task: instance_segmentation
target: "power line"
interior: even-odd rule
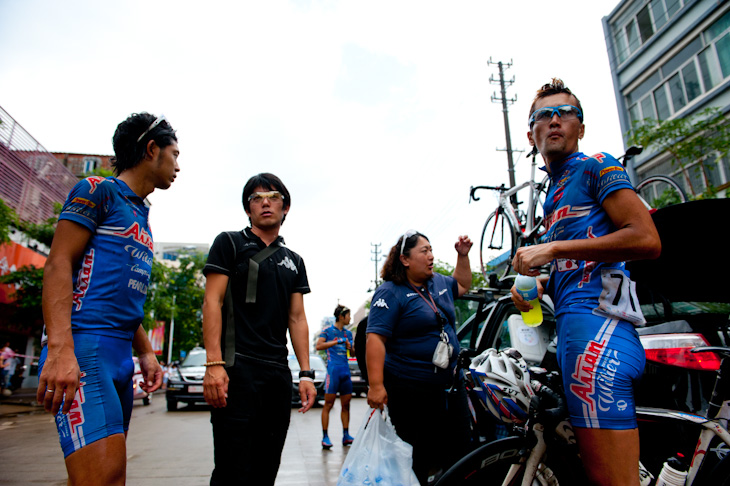
[[[375,279],[371,282],[375,285],[367,291],[373,291],[382,283],[378,275],[378,266],[380,259],[380,249],[381,243],[376,243],[378,244],[371,243],[372,248],[371,252],[373,255],[370,260],[375,262]]]

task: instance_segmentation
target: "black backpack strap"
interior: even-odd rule
[[[259,264],[274,254],[281,248],[282,248],[278,239],[252,257],[249,262],[246,298],[245,303],[255,303],[256,301],[258,272],[259,268]]]
[[[233,279],[236,274],[237,268],[236,262],[237,254],[237,245],[235,239],[242,239],[241,232],[225,232],[231,242],[233,249],[233,266],[232,273],[229,278],[224,299],[224,303],[222,311],[226,317],[225,322],[224,345],[223,356],[226,363],[224,367],[229,368],[233,366],[235,362],[235,322],[233,300],[231,288]]]

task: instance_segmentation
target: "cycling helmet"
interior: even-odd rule
[[[530,378],[527,365],[519,352],[511,348],[500,351],[490,348],[472,360],[470,371],[475,384],[474,391],[491,414],[499,421],[505,423],[524,423],[528,415],[530,399],[535,394],[530,384]]]

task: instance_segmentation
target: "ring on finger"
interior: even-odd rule
[[[52,389],[47,389],[46,392],[54,393],[54,390]]]

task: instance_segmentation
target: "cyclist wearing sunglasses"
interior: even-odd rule
[[[447,391],[454,381],[454,369],[459,346],[455,331],[455,314],[454,299],[468,291],[472,277],[468,256],[472,243],[468,237],[460,236],[456,243],[457,263],[452,277],[433,272],[434,255],[428,238],[417,231],[407,231],[392,247],[381,271],[384,282],[374,293],[368,319],[366,353],[369,384],[368,403],[372,408],[382,408],[387,404],[393,424],[399,436],[413,446],[413,470],[422,485],[431,484],[439,477],[439,469],[445,470],[469,450],[469,411],[463,386],[452,395],[447,395]],[[434,364],[434,353],[440,341],[447,341],[453,348],[450,358],[440,366]]]
[[[242,201],[251,226],[241,231],[221,233],[214,241],[203,271],[206,281],[203,309],[203,333],[207,359],[203,385],[205,399],[213,407],[211,414],[214,442],[214,468],[210,482],[211,486],[237,484],[274,485],[291,416],[292,375],[288,365],[287,330],[301,369],[299,389],[303,414],[315,404],[316,393],[309,361],[309,334],[302,295],[310,291],[304,262],[300,256],[285,246],[279,232],[292,203],[290,193],[278,177],[267,172],[250,177],[243,190]]]
[[[44,273],[43,300],[45,331],[39,366],[38,402],[56,416],[56,423],[71,485],[123,485],[126,477],[126,450],[125,439],[131,415],[133,398],[133,372],[132,347],[137,353],[144,379],[140,385],[148,394],[162,386],[162,371],[141,323],[153,256],[153,244],[148,222],[149,209],[144,200],[154,189],[169,189],[179,170],[177,160],[179,153],[175,132],[163,116],[141,113],[132,115],[118,125],[113,137],[115,177],[89,177],[79,182],[71,191],[62,209]]]
[[[645,356],[634,327],[645,323],[633,287],[623,261],[658,257],[662,246],[650,215],[638,198],[621,164],[608,153],[587,156],[579,151],[578,144],[584,135],[583,110],[577,97],[557,78],[538,91],[530,111],[528,141],[541,153],[552,181],[544,207],[548,230],[545,243],[518,249],[513,261],[514,268],[521,274],[538,276],[543,265],[550,264],[550,277],[539,277],[539,293],[546,289],[555,303],[558,335],[558,356],[571,418],[586,472],[593,485],[639,485],[639,443],[633,389],[643,372]],[[512,288],[512,299],[523,312],[531,307]]]

